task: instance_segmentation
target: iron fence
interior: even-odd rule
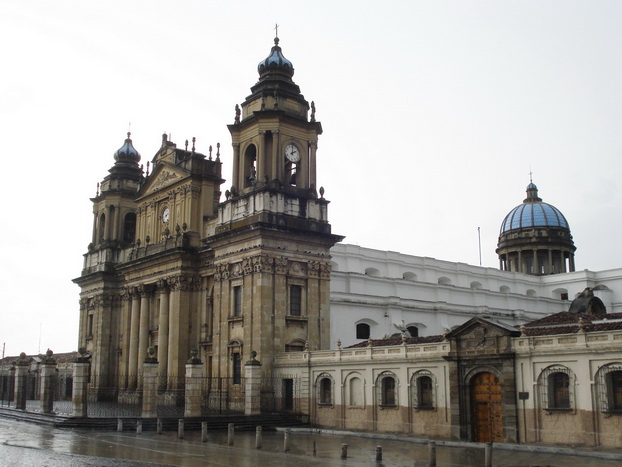
[[[286,375],[263,377],[261,383],[261,409],[262,413],[292,413],[297,414],[301,413],[301,382],[299,377]]]
[[[13,404],[14,394],[14,390],[15,378],[13,373],[9,373],[0,375],[0,405],[5,406],[9,406]]]
[[[119,378],[114,375],[99,374],[91,374],[87,388],[87,412],[89,417],[140,417],[142,409],[142,386],[141,382],[136,375],[125,375]],[[128,383],[124,387],[120,388],[118,383],[120,379]]]
[[[158,377],[158,390],[156,402],[156,408],[158,417],[178,418],[184,416],[185,398],[185,377]]]
[[[238,377],[234,378],[202,377],[201,380],[201,409],[203,416],[212,413],[243,413],[245,406],[245,379]]]

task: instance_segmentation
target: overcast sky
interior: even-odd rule
[[[497,269],[496,244],[502,218],[525,198],[530,169],[542,199],[558,207],[567,217],[575,240],[577,268],[597,270],[622,267],[622,250],[619,246],[622,198],[622,1],[359,1],[272,2],[268,1],[39,1],[5,0],[0,3],[0,120],[2,157],[0,271],[0,345],[6,341],[6,355],[76,349],[79,288],[70,281],[81,273],[82,257],[91,238],[93,197],[128,129],[144,163],[152,158],[166,131],[181,148],[185,139],[197,138],[197,151],[207,153],[209,146],[221,142],[225,189],[230,186],[232,153],[227,124],[233,123],[235,103],[241,103],[257,80],[256,64],[269,54],[277,22],[283,53],[295,66],[294,78],[308,101],[314,100],[324,131],[318,147],[318,185],[325,186],[333,232],[346,236],[346,243],[479,265],[477,228],[481,227],[482,265]]]

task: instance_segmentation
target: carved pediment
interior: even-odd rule
[[[179,182],[189,175],[184,170],[170,164],[164,163],[160,163],[140,190],[139,197],[143,197],[164,189]]]
[[[454,342],[454,348],[460,352],[464,352],[481,354],[486,354],[505,351],[509,349],[511,338],[520,335],[520,331],[512,327],[499,322],[495,322],[480,318],[473,318],[447,335],[447,339]]]

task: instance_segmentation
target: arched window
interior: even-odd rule
[[[622,412],[622,370],[618,370],[609,372],[606,377],[609,403],[609,408],[611,412]]]
[[[360,323],[356,325],[356,338],[359,339],[369,339],[370,335],[370,325],[366,323]]]
[[[328,375],[320,375],[319,379],[318,388],[318,403],[321,405],[333,405],[333,383],[331,377]]]
[[[542,406],[545,410],[560,411],[573,409],[574,383],[574,376],[569,368],[559,365],[554,365],[543,370],[539,379],[540,391]]]
[[[136,214],[132,212],[133,213],[127,213],[124,219],[123,236],[123,242],[127,244],[133,243],[135,239],[136,227]]]
[[[403,275],[403,279],[406,280],[411,281],[415,281],[417,280],[417,276],[415,273],[411,272],[405,272]]]
[[[622,413],[622,363],[612,363],[602,367],[598,370],[597,377],[598,389],[599,395],[600,411],[607,413]]]
[[[371,268],[365,268],[365,275],[376,277],[380,275],[380,271],[378,269],[369,267]]]
[[[419,330],[417,326],[411,325],[407,327],[407,330],[410,335],[410,337],[418,337],[419,335]]]
[[[103,242],[105,235],[106,217],[104,213],[102,213],[99,219],[98,232],[98,240]]]
[[[422,410],[430,410],[435,408],[434,400],[434,387],[433,376],[431,372],[427,370],[422,370],[417,372],[413,375],[411,384],[412,398],[412,404],[415,409]]]
[[[389,372],[380,374],[377,386],[379,392],[378,399],[380,405],[390,407],[397,406],[398,402],[397,391],[397,380],[394,374]]]
[[[256,155],[257,153],[255,145],[251,144],[246,148],[244,158],[244,187],[249,187],[254,185],[257,176],[256,167]]]
[[[442,277],[438,278],[438,284],[443,285],[451,285],[452,283],[451,279],[447,277]]]
[[[364,393],[363,382],[360,377],[354,376],[349,379],[347,386],[348,393],[348,397],[347,406],[360,407],[364,406]]]
[[[301,352],[305,350],[305,346],[306,342],[304,340],[300,339],[296,339],[292,341],[285,345],[285,352]]]
[[[499,290],[502,293],[506,293],[504,294],[510,293],[510,287],[506,286],[501,286]]]

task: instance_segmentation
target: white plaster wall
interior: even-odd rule
[[[335,348],[337,340],[341,340],[343,347],[357,343],[355,328],[358,322],[367,322],[371,327],[371,336],[375,340],[400,331],[393,325],[418,325],[421,336],[441,334],[476,316],[494,317],[510,325],[516,325],[562,311],[567,311],[574,296],[588,287],[605,286],[594,293],[603,301],[609,312],[622,312],[622,269],[595,272],[587,270],[541,277],[477,266],[360,247],[355,245],[339,244],[331,249],[333,272],[331,276],[331,348]],[[561,292],[567,292],[570,300],[561,300]]]

